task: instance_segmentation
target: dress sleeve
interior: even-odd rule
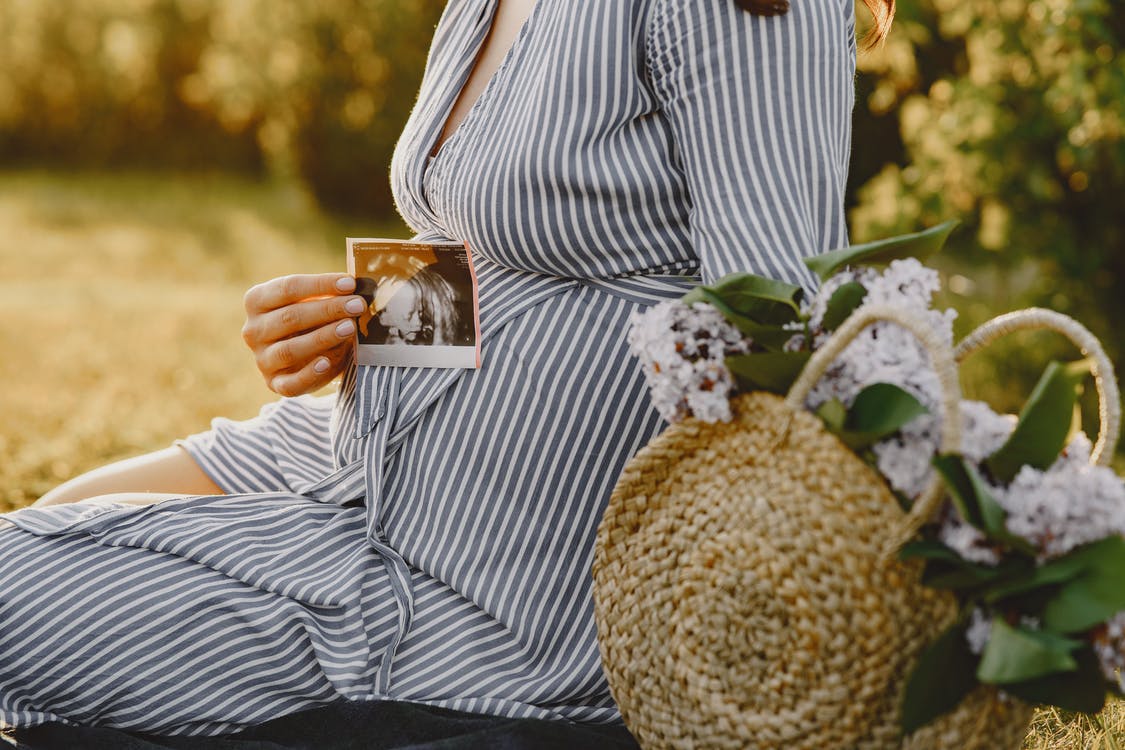
[[[670,126],[679,168],[684,172],[691,201],[691,239],[706,283],[732,271],[749,271],[815,288],[815,278],[799,260],[805,256],[847,245],[844,199],[850,148],[856,50],[854,0],[792,0],[787,15],[759,17],[738,8],[733,0],[654,0],[646,41],[647,64],[659,105]]]

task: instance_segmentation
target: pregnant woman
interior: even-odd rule
[[[465,240],[477,257],[483,364],[474,371],[351,366],[346,352],[362,302],[342,275],[294,276],[265,283],[248,292],[246,336],[271,387],[285,397],[248,422],[223,421],[171,448],[74,479],[32,507],[0,517],[0,721],[23,727],[54,720],[171,734],[217,734],[332,701],[390,698],[494,715],[605,723],[621,722],[599,663],[589,570],[597,523],[624,463],[665,426],[648,399],[640,368],[627,351],[625,335],[630,314],[730,271],[743,270],[813,286],[801,257],[847,244],[843,199],[849,157],[855,64],[853,0],[794,0],[791,9],[731,0],[450,0],[437,27],[417,104],[397,146],[391,174],[398,209],[420,238]],[[894,4],[868,0],[884,33]],[[337,396],[302,396],[340,375]]]

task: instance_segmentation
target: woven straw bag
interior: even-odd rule
[[[921,564],[899,562],[890,553],[932,515],[944,495],[937,481],[907,517],[879,474],[840,442],[803,405],[807,394],[842,350],[866,326],[884,319],[909,328],[926,347],[943,386],[943,451],[959,447],[960,393],[953,353],[923,320],[899,308],[872,305],[858,310],[811,359],[786,398],[759,391],[734,398],[732,423],[707,424],[692,418],[671,426],[630,460],[616,486],[598,532],[594,561],[595,611],[603,663],[612,692],[630,730],[645,748],[856,748],[921,750],[925,748],[1019,748],[1033,709],[988,687],[977,688],[957,709],[904,739],[899,729],[898,714],[904,684],[921,650],[957,618],[954,597],[920,585]],[[1011,318],[1006,325],[985,324],[960,350],[964,356],[1015,326]],[[1110,433],[1104,414],[1102,438]]]

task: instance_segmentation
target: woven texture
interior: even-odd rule
[[[1030,707],[999,700],[995,690],[981,688],[956,711],[903,741],[897,725],[903,684],[921,650],[956,618],[955,599],[920,585],[921,565],[881,560],[888,536],[905,515],[879,475],[830,434],[813,414],[788,408],[780,397],[760,392],[738,396],[732,403],[736,417],[732,423],[706,424],[692,418],[672,426],[633,457],[615,488],[598,534],[594,566],[596,615],[603,660],[611,690],[631,731],[645,748],[989,748],[1018,748],[1030,718]]]

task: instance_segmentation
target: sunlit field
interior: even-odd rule
[[[325,217],[297,187],[224,177],[62,176],[37,172],[0,175],[0,421],[0,511],[22,507],[61,480],[102,463],[168,445],[175,437],[205,429],[213,416],[250,417],[273,395],[264,387],[240,338],[243,292],[250,284],[284,273],[342,270],[345,235],[407,236],[401,225],[341,221]],[[1125,747],[1125,707],[1115,702],[1096,721],[1040,711],[1025,746],[1030,750]],[[977,290],[971,296],[1005,306],[1010,300]],[[969,311],[969,316],[984,318],[987,311]]]
[[[404,236],[404,226],[357,222],[347,225],[325,218],[297,188],[261,184],[228,177],[152,178],[139,176],[55,177],[36,173],[0,175],[0,402],[0,511],[23,506],[63,479],[108,461],[166,446],[178,436],[206,429],[214,416],[250,417],[273,396],[264,386],[240,337],[243,292],[252,284],[284,273],[344,270],[344,235]]]

